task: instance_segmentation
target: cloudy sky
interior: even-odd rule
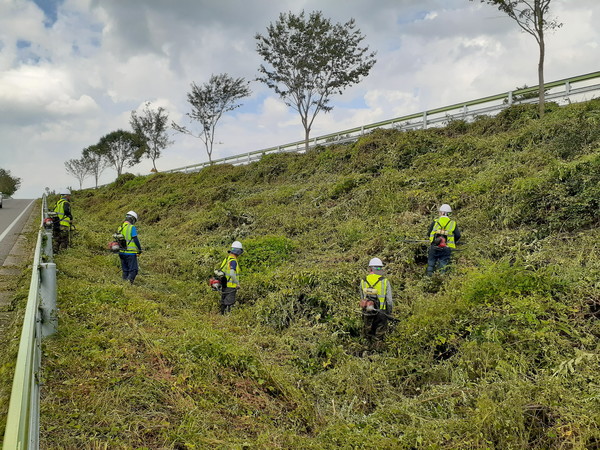
[[[39,197],[46,186],[59,190],[64,186],[78,187],[77,180],[65,172],[64,161],[81,157],[82,150],[116,128],[128,129],[131,110],[140,110],[145,101],[167,109],[170,119],[185,125],[185,113],[189,111],[186,96],[192,81],[202,85],[213,74],[224,73],[251,80],[252,96],[245,100],[243,106],[223,118],[217,128],[213,159],[301,140],[304,132],[297,115],[280,101],[267,87],[255,81],[261,60],[256,51],[255,33],[262,33],[281,13],[320,10],[335,23],[355,19],[371,50],[377,50],[377,62],[368,77],[332,100],[333,112],[317,116],[312,133],[313,137],[386,119],[504,92],[519,86],[537,84],[537,45],[533,37],[520,31],[516,24],[492,6],[466,0],[45,0],[0,0],[0,166],[23,180],[17,198]],[[599,70],[600,4],[597,0],[553,0],[552,13],[565,25],[547,37],[546,78],[547,82]],[[156,163],[160,171],[208,160],[201,140],[172,132],[174,142]],[[137,174],[148,174],[152,163],[148,159],[128,170]],[[113,169],[106,169],[100,182],[110,182],[117,176]],[[84,187],[94,185],[91,177],[84,182]]]

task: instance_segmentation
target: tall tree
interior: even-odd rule
[[[376,61],[374,52],[369,52],[368,46],[361,47],[361,43],[365,38],[357,28],[354,19],[344,23],[331,24],[330,19],[324,18],[321,11],[311,12],[307,19],[303,10],[299,15],[281,13],[276,23],[269,25],[265,36],[256,33],[257,51],[268,66],[261,64],[259,71],[261,75],[257,79],[275,91],[287,105],[299,113],[305,133],[305,148],[307,149],[312,126],[316,116],[320,111],[329,112],[334,108],[329,105],[331,95],[342,93],[344,89],[359,82],[361,78],[367,76]]]
[[[65,162],[65,168],[67,173],[75,177],[79,182],[79,189],[82,189],[82,184],[84,180],[90,173],[90,167],[84,162],[83,157],[80,159],[71,159]]]
[[[200,86],[191,83],[191,92],[187,94],[188,101],[192,108],[192,112],[186,114],[191,122],[198,121],[200,126],[200,132],[195,133],[189,129],[173,122],[172,127],[178,131],[200,139],[204,142],[209,161],[211,163],[216,126],[222,115],[241,106],[239,100],[250,95],[249,82],[241,78],[233,78],[227,74],[212,75],[209,81]]]
[[[543,118],[545,107],[544,72],[545,50],[545,32],[559,28],[563,25],[554,18],[549,18],[551,0],[480,0],[481,2],[495,6],[501,11],[505,13],[518,24],[521,29],[535,38],[539,48],[538,71],[538,80],[539,90],[538,94],[539,102],[539,115]]]
[[[137,134],[122,130],[117,130],[102,137],[97,145],[98,151],[117,172],[117,176],[121,175],[124,167],[130,167],[138,163],[141,157],[146,150],[144,142]]]
[[[151,103],[146,101],[142,114],[138,115],[136,111],[131,112],[130,124],[134,132],[144,139],[146,146],[145,156],[152,160],[153,167],[155,172],[157,171],[156,164],[156,160],[160,157],[162,150],[174,142],[169,139],[168,131],[168,114],[164,108],[159,106],[157,110],[150,109]]]
[[[97,145],[93,145],[84,149],[83,152],[82,161],[89,170],[89,173],[94,176],[95,182],[95,187],[98,188],[98,181],[99,177],[104,170],[107,166],[108,162],[102,155]]]
[[[12,196],[19,188],[21,183],[21,179],[16,177],[11,176],[11,171],[0,168],[0,192],[8,196]]]

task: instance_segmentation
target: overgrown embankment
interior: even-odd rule
[[[109,187],[74,194],[73,208],[79,232],[74,247],[59,256],[60,332],[46,344],[42,422],[46,448],[208,448],[594,448],[600,446],[599,347],[600,290],[597,233],[600,190],[600,100],[561,108],[551,105],[543,121],[536,118],[535,106],[512,107],[494,118],[482,118],[473,123],[454,122],[445,128],[410,132],[379,129],[352,145],[321,148],[304,155],[274,155],[247,166],[213,166],[195,174],[157,174],[146,177],[124,176]],[[369,258],[383,258],[394,290],[395,314],[400,320],[381,351],[371,352],[361,340],[357,290]],[[451,203],[465,240],[453,271],[443,277],[424,278],[424,246],[403,242],[404,237],[422,238],[440,203]],[[229,317],[218,316],[217,296],[204,283],[234,238],[245,244],[239,305]],[[138,227],[145,253],[140,256],[141,273],[134,287],[121,283],[117,257],[104,251],[107,242],[126,211],[133,209],[140,215]]]

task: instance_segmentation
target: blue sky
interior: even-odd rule
[[[58,8],[59,4],[62,4],[62,1],[54,0],[34,0],[34,2],[44,13],[44,25],[47,27],[52,27],[57,20],[58,14]]]
[[[537,84],[537,45],[532,37],[520,31],[516,24],[491,6],[468,0],[295,0],[93,0],[0,0],[0,167],[23,179],[17,198],[39,197],[45,187],[77,186],[77,181],[64,171],[64,161],[80,157],[82,150],[117,128],[128,128],[131,109],[140,109],[146,101],[165,108],[178,124],[189,110],[185,97],[192,82],[203,84],[213,74],[224,73],[254,81],[261,61],[255,50],[254,34],[260,33],[283,12],[320,10],[335,22],[345,22],[353,17],[366,38],[364,43],[377,52],[377,62],[368,77],[331,100],[333,112],[316,117],[312,137],[429,109],[498,93],[520,86]],[[241,107],[223,118],[217,127],[215,158],[297,141],[304,135],[298,116],[262,84],[251,81],[252,96]],[[554,0],[553,12],[565,25],[547,38],[546,80],[555,80],[598,70],[600,2],[593,0]],[[200,140],[174,133],[174,142],[156,163],[160,171],[208,160]],[[148,173],[152,164],[147,160],[128,170],[140,174]],[[100,182],[111,182],[117,174],[107,168]],[[91,186],[93,180],[87,179],[83,186]]]

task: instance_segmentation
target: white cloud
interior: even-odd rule
[[[380,0],[375,3],[362,0],[345,0],[341,9],[339,0],[258,0],[251,2],[236,0],[217,2],[210,0],[67,0],[58,3],[57,21],[45,27],[43,12],[30,0],[0,0],[0,164],[24,180],[18,197],[40,196],[50,173],[56,187],[77,183],[64,172],[64,161],[80,156],[82,149],[97,142],[100,137],[118,128],[127,128],[131,110],[142,108],[146,101],[166,107],[172,120],[181,123],[189,107],[185,98],[191,82],[204,83],[210,75],[222,72],[254,81],[260,61],[255,49],[254,35],[261,32],[283,12],[320,10],[335,22],[345,22],[354,16],[367,44],[377,52],[377,62],[368,77],[332,100],[333,112],[317,116],[311,135],[325,134],[415,112],[494,94],[525,84],[536,84],[537,45],[532,37],[520,31],[516,24],[492,6],[463,0]],[[222,118],[217,130],[214,158],[300,140],[304,133],[298,116],[261,83],[251,82],[252,95],[241,108]],[[597,25],[600,14],[600,4],[595,0],[553,1],[553,12],[565,25],[547,38],[546,80],[554,80],[597,70],[595,55],[600,37]],[[157,163],[160,170],[207,160],[200,140],[175,133],[174,143]],[[151,166],[147,160],[131,170],[135,173],[147,173]],[[109,169],[103,177],[105,183],[115,176]]]

